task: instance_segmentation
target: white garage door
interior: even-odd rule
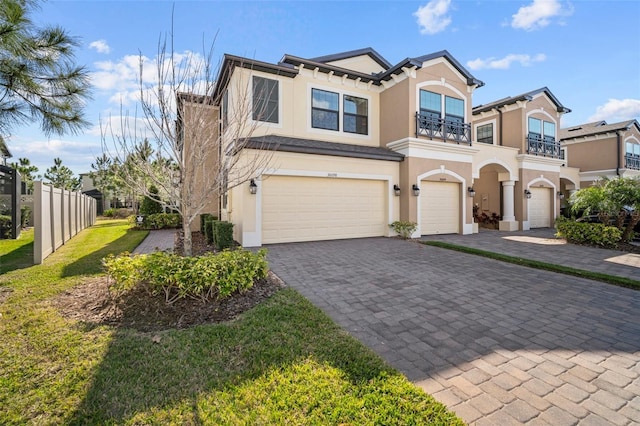
[[[532,196],[528,201],[529,205],[529,216],[530,228],[550,227],[551,222],[550,219],[551,209],[550,202],[551,204],[550,189],[548,188],[530,188]]]
[[[421,234],[425,235],[459,233],[460,215],[460,187],[459,183],[422,181],[421,185],[420,206],[420,218]]]
[[[384,235],[388,227],[386,210],[387,200],[387,183],[383,181],[352,179],[270,176],[262,182],[262,244],[274,243],[323,240],[380,236]]]

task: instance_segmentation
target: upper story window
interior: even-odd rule
[[[441,102],[441,95],[436,93],[424,90],[420,90],[420,113],[421,115],[433,118],[440,118],[442,109]]]
[[[631,142],[626,142],[626,154],[633,155],[639,157],[640,157],[640,144]]]
[[[476,138],[479,143],[493,144],[493,123],[482,125],[477,127],[477,134]]]
[[[313,88],[312,90],[311,127],[321,129],[339,131],[341,122],[340,99],[342,96],[342,128],[344,132],[364,135],[368,135],[368,100],[364,98]]]
[[[445,119],[448,121],[460,122],[464,122],[464,102],[462,99],[454,98],[449,96],[445,96]]]
[[[252,116],[253,120],[271,123],[278,123],[279,119],[279,93],[278,80],[274,80],[256,76],[253,76],[253,112]]]
[[[312,127],[331,130],[339,130],[339,94],[332,92],[316,89],[312,89]]]
[[[357,97],[348,95],[344,95],[343,101],[344,107],[343,127],[345,132],[368,135],[368,104],[367,99]]]
[[[228,107],[229,103],[228,90],[224,92],[222,100],[222,120],[223,128],[226,128],[228,123]]]
[[[529,117],[528,122],[528,128],[529,134],[533,134],[538,138],[550,141],[555,141],[556,137],[555,123],[541,120],[535,118]]]

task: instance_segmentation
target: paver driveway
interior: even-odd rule
[[[481,424],[640,424],[640,292],[568,276],[541,271],[396,239],[363,239],[274,245],[268,246],[271,268],[290,286],[298,290],[339,324],[405,374],[411,380],[451,408],[467,422]]]

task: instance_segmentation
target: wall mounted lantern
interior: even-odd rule
[[[559,191],[557,193],[558,197],[560,200],[564,199],[565,196],[563,192]]]
[[[524,192],[525,197],[528,199],[530,199],[532,197],[532,193],[529,191],[531,190],[525,189]]]
[[[413,184],[412,188],[413,194],[416,197],[420,195],[420,189],[417,184]]]
[[[395,196],[400,196],[400,187],[396,184],[395,183],[393,188]]]
[[[468,193],[469,197],[473,198],[474,196],[475,198],[476,193],[473,187],[468,187]]]
[[[249,190],[252,195],[255,195],[257,192],[258,187],[257,186],[254,179],[251,179],[249,185]]]

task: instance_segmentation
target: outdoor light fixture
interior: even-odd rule
[[[564,199],[564,193],[560,191],[557,192],[558,197],[560,200]]]
[[[532,193],[527,189],[525,189],[524,192],[525,197],[528,199],[530,199],[532,197]]]
[[[412,188],[413,194],[416,197],[420,195],[420,189],[417,184],[413,184]]]
[[[395,196],[400,196],[400,187],[396,184],[395,183],[393,188]]]
[[[257,193],[257,188],[258,190],[257,184],[256,184],[254,179],[251,179],[249,185],[249,189],[250,193],[254,195]]]
[[[468,193],[469,197],[473,198],[474,196],[475,198],[476,193],[473,187],[468,187]]]

